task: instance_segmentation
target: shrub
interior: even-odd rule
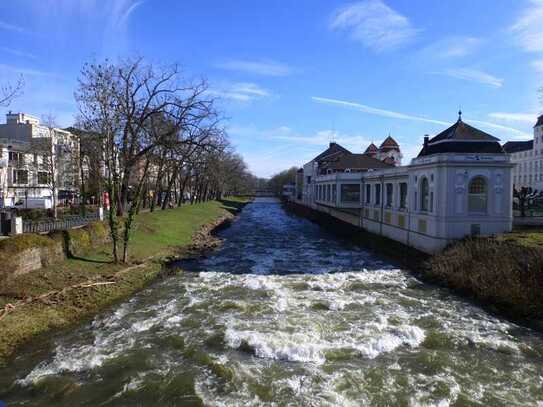
[[[528,247],[513,241],[501,240],[493,238],[470,238],[455,243],[446,248],[442,253],[431,258],[425,271],[428,277],[444,282],[451,287],[463,291],[484,302],[495,304],[511,315],[517,317],[538,317],[543,316],[543,249],[539,247]]]

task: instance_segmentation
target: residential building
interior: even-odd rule
[[[6,123],[0,125],[0,207],[28,207],[30,202],[34,203],[38,201],[44,203],[43,207],[50,207],[54,201],[52,192],[56,193],[57,202],[70,199],[77,195],[78,169],[78,162],[76,158],[79,152],[79,145],[76,138],[68,131],[42,125],[36,117],[23,113],[13,113],[9,112],[6,116]]]
[[[525,141],[511,141],[504,144],[503,148],[511,157],[511,161],[516,164],[513,173],[513,183],[516,188],[525,187],[529,187],[543,192],[543,115],[541,115],[534,126],[533,131],[533,139]]]
[[[312,192],[300,203],[374,233],[385,236],[428,253],[437,252],[454,240],[469,235],[491,235],[510,231],[512,227],[512,170],[514,166],[509,155],[505,153],[498,139],[462,121],[460,112],[457,122],[433,138],[426,136],[420,153],[408,166],[395,166],[368,154],[375,152],[371,145],[365,152],[366,161],[358,160],[357,155],[347,158],[345,153],[336,163],[344,161],[357,168],[356,172],[327,167],[326,171],[320,170],[319,163],[331,161],[317,157],[310,165],[304,166],[304,183],[307,179],[306,168],[310,170]],[[344,149],[339,145],[326,149],[327,154],[340,154]],[[303,185],[304,192],[308,190],[308,185]]]

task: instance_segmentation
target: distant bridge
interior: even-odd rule
[[[255,197],[276,197],[276,194],[273,192],[269,190],[265,189],[260,189],[255,191]]]

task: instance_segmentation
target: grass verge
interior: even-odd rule
[[[19,346],[35,336],[54,328],[60,328],[92,316],[115,301],[125,298],[146,286],[161,274],[164,261],[169,257],[180,257],[182,250],[193,243],[193,236],[204,226],[216,223],[222,219],[231,217],[241,209],[247,201],[243,199],[220,200],[150,213],[142,213],[137,216],[130,251],[131,266],[111,264],[110,246],[106,245],[95,247],[85,255],[69,259],[61,263],[0,281],[0,308],[8,304],[25,302],[6,315],[0,322],[0,365],[4,364]],[[101,282],[110,282],[110,284],[92,285]]]

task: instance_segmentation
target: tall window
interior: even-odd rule
[[[13,184],[28,184],[28,171],[26,170],[13,170]]]
[[[365,200],[366,204],[370,204],[371,202],[371,185],[367,184],[366,187],[365,196]]]
[[[47,172],[38,172],[38,184],[48,184],[49,182],[49,173]]]
[[[427,178],[423,177],[421,181],[420,188],[421,210],[424,211],[429,211],[429,183]]]
[[[380,184],[376,184],[375,187],[375,204],[378,205],[381,203],[381,186]]]
[[[407,194],[407,183],[400,183],[400,201],[399,205],[401,209],[405,209],[406,208]]]
[[[393,192],[393,184],[391,183],[387,183],[386,186],[386,205],[387,207],[391,207],[392,206]]]
[[[356,203],[360,202],[360,184],[341,184],[341,200],[342,202],[351,203]]]
[[[468,211],[471,212],[479,212],[479,213],[487,211],[487,185],[485,179],[482,177],[476,177],[471,180],[469,185],[468,192]]]

